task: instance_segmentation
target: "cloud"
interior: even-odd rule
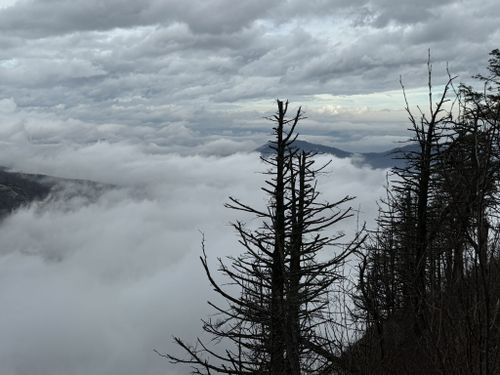
[[[15,112],[17,105],[15,101],[11,98],[6,98],[8,99],[1,99],[0,102],[0,112],[5,114],[5,113],[9,114]]]
[[[238,218],[256,226],[256,220],[223,208],[230,194],[261,208],[267,203],[260,189],[265,176],[260,173],[265,167],[256,154],[234,154],[224,157],[151,153],[138,144],[100,142],[86,145],[57,144],[49,146],[37,144],[17,144],[17,153],[11,149],[2,151],[0,157],[14,168],[34,170],[63,177],[91,179],[116,186],[99,194],[90,188],[85,199],[71,194],[72,184],[50,200],[15,212],[0,225],[2,248],[0,255],[0,299],[3,309],[0,319],[0,358],[3,374],[16,375],[36,373],[42,375],[119,374],[184,374],[187,369],[174,367],[153,353],[153,348],[170,353],[178,350],[171,342],[171,335],[181,335],[189,341],[202,331],[200,319],[210,313],[205,300],[214,297],[199,264],[201,229],[205,234],[208,254],[213,265],[218,256],[234,255],[243,251],[228,223]],[[361,209],[361,219],[371,220],[376,214],[375,199],[382,195],[384,171],[356,168],[348,160],[334,160],[331,174],[323,175],[320,181],[323,199],[335,200],[347,194],[360,196],[353,204]],[[352,232],[355,220],[338,225],[337,230]],[[374,187],[366,192],[366,186]]]
[[[267,114],[274,98],[288,98],[298,104],[311,105],[319,94],[331,94],[333,106],[338,105],[335,98],[346,96],[359,100],[361,96],[398,90],[400,74],[408,88],[425,88],[427,49],[432,49],[435,84],[447,79],[446,66],[448,61],[452,73],[465,80],[485,68],[488,50],[497,48],[500,38],[497,2],[458,1],[434,2],[395,2],[387,0],[331,1],[315,1],[304,5],[302,1],[242,2],[236,4],[223,0],[207,2],[192,0],[186,3],[151,0],[140,3],[120,0],[106,2],[53,0],[49,1],[20,0],[0,10],[0,79],[0,99],[11,98],[22,108],[92,124],[116,124],[143,127],[185,126],[205,134],[219,135],[224,131],[261,133],[266,126],[255,126],[256,120]],[[349,113],[353,130],[366,128],[371,119],[359,119],[354,109]],[[393,110],[402,108],[401,100],[395,97],[387,107]],[[390,117],[382,135],[395,136]],[[265,111],[260,104],[268,103]],[[333,125],[325,121],[322,126]]]
[[[103,31],[118,28],[122,28],[160,24],[168,24],[175,21],[181,21],[189,25],[190,29],[198,33],[219,33],[234,32],[240,30],[265,13],[272,4],[260,0],[256,1],[235,3],[227,0],[216,0],[209,3],[197,0],[191,0],[187,5],[172,0],[166,1],[152,0],[137,2],[126,0],[115,0],[103,2],[95,1],[76,2],[65,0],[42,1],[38,0],[21,0],[11,6],[0,10],[0,29],[28,37],[36,38],[75,32],[99,30]]]
[[[60,84],[67,80],[87,79],[100,76],[105,73],[102,69],[98,68],[88,61],[80,59],[39,59],[14,59],[4,62],[4,68],[0,70],[0,79],[5,82],[11,84],[27,83],[31,86],[37,86],[50,84],[55,85]],[[32,70],[34,64],[37,66],[37,70]]]
[[[388,0],[246,1],[127,1],[10,0],[0,6],[0,165],[28,172],[99,181],[116,187],[100,193],[89,188],[82,196],[74,194],[75,185],[68,184],[48,201],[18,211],[0,225],[0,303],[4,308],[0,317],[0,362],[5,375],[152,374],[183,373],[155,355],[152,350],[172,351],[171,334],[192,338],[200,331],[199,319],[209,311],[204,301],[212,295],[197,260],[200,252],[199,228],[205,232],[210,259],[242,251],[228,224],[238,216],[222,208],[229,195],[235,195],[260,207],[267,203],[259,188],[263,178],[257,155],[248,153],[264,143],[272,128],[263,117],[274,113],[274,98],[289,98],[294,106],[302,105],[308,118],[300,125],[304,138],[357,151],[385,150],[406,136],[406,123],[398,78],[402,74],[412,106],[425,99],[427,48],[432,48],[435,88],[447,78],[446,65],[463,80],[484,69],[488,52],[500,43],[500,2],[491,0],[397,2]],[[375,201],[382,193],[385,172],[355,167],[347,160],[334,160],[332,173],[323,177],[319,187],[332,202],[345,194],[358,195],[354,204],[368,221],[376,215]],[[355,219],[337,229],[352,231]]]

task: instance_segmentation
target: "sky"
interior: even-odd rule
[[[387,150],[409,136],[399,80],[401,75],[412,106],[426,102],[427,54],[431,48],[434,86],[438,92],[447,78],[446,66],[464,82],[485,69],[489,51],[500,46],[500,2],[493,0],[396,1],[388,0],[231,1],[227,0],[107,0],[0,0],[0,165],[14,170],[107,183],[106,191],[68,183],[44,201],[21,208],[0,223],[0,374],[5,375],[130,375],[187,374],[186,368],[174,367],[152,351],[176,353],[171,335],[179,335],[192,342],[201,329],[201,319],[211,312],[205,301],[214,298],[199,262],[201,234],[205,233],[210,265],[218,258],[242,252],[229,222],[239,219],[256,226],[258,221],[223,208],[230,195],[261,208],[268,202],[260,189],[265,167],[253,151],[270,137],[271,125],[264,117],[274,114],[276,98],[289,99],[291,112],[302,106],[307,117],[298,126],[303,139],[358,152]],[[321,199],[336,201],[346,195],[357,196],[352,205],[361,215],[336,225],[332,233],[345,232],[348,239],[360,221],[372,226],[377,213],[377,200],[383,197],[387,171],[358,166],[345,159],[334,159],[328,173],[320,177]]]
[[[106,0],[0,0],[0,110],[10,109],[39,122],[45,120],[57,123],[78,122],[77,142],[91,142],[101,139],[148,140],[159,147],[166,145],[191,148],[211,138],[227,140],[212,151],[227,154],[239,149],[249,150],[267,138],[270,126],[262,117],[274,111],[274,100],[288,98],[292,103],[303,106],[309,119],[302,132],[309,140],[357,151],[376,151],[388,148],[406,137],[406,118],[399,80],[402,75],[412,104],[421,104],[425,97],[427,51],[431,50],[436,91],[446,81],[446,63],[452,73],[465,82],[486,67],[489,52],[500,44],[500,3],[495,0],[396,1],[392,0],[266,0],[240,1],[218,0]],[[28,128],[25,136],[42,137],[49,134],[32,134]]]

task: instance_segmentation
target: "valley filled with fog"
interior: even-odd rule
[[[287,118],[297,114],[299,141],[311,151],[329,153],[314,156],[319,164],[333,162],[318,175],[319,205],[307,183],[301,199],[285,208],[283,197],[295,187],[295,175],[312,175],[294,172],[294,159],[286,157],[288,171],[275,186],[275,222],[273,243],[272,262],[256,257],[249,286],[270,282],[270,291],[258,295],[259,302],[237,317],[239,338],[253,343],[246,346],[252,369],[307,369],[299,373],[314,373],[340,365],[341,373],[370,373],[398,362],[428,373],[421,364],[438,363],[440,373],[458,373],[459,362],[478,363],[479,374],[492,374],[500,368],[500,328],[496,316],[500,302],[474,293],[466,301],[485,301],[485,313],[476,319],[478,336],[452,336],[470,323],[455,312],[481,311],[476,305],[450,305],[439,311],[435,300],[426,301],[426,284],[433,297],[460,290],[455,276],[464,273],[471,249],[469,228],[483,240],[483,224],[470,228],[474,220],[461,212],[477,213],[483,223],[483,211],[459,204],[460,213],[441,221],[441,206],[453,207],[454,190],[440,182],[462,175],[462,190],[469,192],[468,182],[483,181],[467,163],[457,162],[446,175],[447,149],[438,142],[442,134],[455,134],[459,153],[471,147],[468,137],[450,130],[453,117],[438,119],[462,104],[454,95],[463,84],[481,88],[484,82],[473,78],[500,66],[500,0],[397,1],[393,0],[326,1],[274,0],[233,1],[225,0],[110,0],[106,1],[56,0],[0,0],[0,375],[186,375],[190,366],[174,366],[159,354],[186,355],[172,340],[175,335],[192,344],[203,329],[201,320],[214,313],[206,301],[228,303],[213,291],[200,261],[203,243],[216,283],[230,288],[217,272],[217,259],[245,252],[231,223],[240,220],[254,230],[261,224],[258,218],[223,207],[232,196],[262,211],[270,204],[263,189],[267,165],[259,158],[267,152],[274,119],[279,124],[280,100],[290,99]],[[388,200],[396,217],[367,241],[383,240],[355,269],[367,268],[357,286],[363,328],[356,342],[373,349],[373,356],[357,356],[354,340],[310,334],[318,321],[332,325],[328,288],[354,269],[332,256],[327,268],[314,262],[318,239],[300,256],[309,229],[325,222],[306,212],[335,216],[329,205],[325,211],[310,209],[351,196],[352,216],[334,225],[325,235],[344,233],[347,243],[361,227],[375,228],[379,202],[392,178],[386,168],[417,161],[421,162],[388,193],[406,190],[404,205],[400,193]],[[420,356],[434,339],[419,341],[411,334],[384,349],[383,325],[392,318],[414,327],[423,326],[426,305],[437,314],[428,319],[438,325],[435,353],[455,353],[451,357]],[[496,368],[473,357],[487,358],[489,342],[495,342]],[[391,149],[403,146],[414,155],[393,162]],[[495,116],[496,135],[487,143],[498,152],[499,122]],[[480,172],[496,176],[490,187],[499,185],[496,167]],[[500,258],[495,250],[493,273],[500,274]],[[222,325],[222,337],[231,337],[234,327]],[[246,323],[262,328],[257,334],[245,332]],[[242,300],[255,294],[256,287],[249,293],[233,290]],[[491,265],[486,256],[476,256],[482,267]],[[300,332],[299,313],[303,313],[306,330]],[[342,300],[341,307],[347,311],[354,300]],[[386,234],[398,244],[384,247]],[[413,373],[397,367],[390,374]],[[380,334],[370,343],[372,326]],[[497,188],[493,208],[500,207]],[[441,317],[449,317],[449,326],[441,325]],[[427,227],[440,235],[427,237]],[[473,374],[471,368],[462,366],[462,373]],[[300,214],[283,218],[294,209]],[[442,370],[445,359],[453,366]],[[341,244],[326,251],[341,251]],[[498,115],[498,102],[490,107]],[[421,143],[402,144],[413,138]]]
[[[4,374],[139,374],[181,373],[187,369],[173,367],[152,351],[176,352],[171,335],[181,335],[190,340],[200,332],[200,319],[210,312],[205,300],[214,297],[204,275],[199,258],[201,251],[201,232],[205,233],[207,254],[213,265],[217,257],[242,253],[229,222],[240,219],[255,227],[259,221],[222,207],[231,195],[260,208],[268,202],[260,187],[263,183],[265,166],[257,153],[235,153],[225,156],[150,151],[150,145],[126,141],[75,143],[22,142],[12,140],[0,153],[5,164],[15,170],[41,173],[59,177],[86,179],[106,184],[107,189],[70,192],[76,187],[71,183],[44,201],[19,209],[5,219],[0,226],[2,245],[0,260],[0,329],[3,333],[0,339],[0,360]],[[352,203],[353,208],[361,211],[359,221],[372,226],[377,211],[376,200],[382,196],[387,171],[356,167],[347,159],[334,159],[326,174],[320,176],[319,186],[323,199],[333,201],[347,195],[358,196]],[[347,240],[356,228],[358,219],[352,218],[335,229],[347,233]],[[320,162],[329,160],[328,156],[319,156]]]

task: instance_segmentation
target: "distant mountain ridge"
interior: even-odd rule
[[[407,152],[417,151],[417,144],[407,144],[401,147],[397,147],[386,151],[380,152],[358,153],[346,151],[335,147],[312,143],[306,141],[298,140],[294,142],[295,147],[300,150],[321,154],[328,154],[340,158],[352,158],[354,164],[362,166],[365,165],[377,169],[384,169],[396,167],[404,167],[406,162],[400,158]],[[271,145],[268,143],[255,150],[263,155],[268,155],[272,153]]]
[[[91,195],[96,195],[112,186],[92,181],[87,180],[67,179],[38,174],[32,174],[10,171],[4,167],[0,167],[0,220],[20,207],[29,205],[32,201],[41,201],[48,199],[52,196],[58,196],[67,199],[76,196],[83,196],[92,199]]]

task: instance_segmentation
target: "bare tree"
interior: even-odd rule
[[[325,231],[351,215],[351,208],[341,208],[353,198],[345,197],[334,203],[322,202],[316,187],[316,177],[327,165],[317,167],[313,154],[301,151],[294,146],[297,124],[303,118],[300,108],[292,118],[287,117],[288,103],[277,100],[277,113],[269,118],[274,124],[274,138],[270,143],[272,154],[261,158],[268,167],[268,178],[262,189],[268,197],[268,204],[265,210],[253,208],[232,197],[226,207],[254,215],[262,220],[261,227],[253,231],[240,221],[233,224],[244,250],[241,255],[229,258],[229,264],[219,259],[219,270],[228,282],[240,290],[236,295],[216,281],[208,265],[204,242],[201,261],[211,286],[225,301],[226,305],[210,304],[217,313],[216,318],[205,320],[202,329],[212,337],[212,346],[200,340],[192,347],[179,338],[174,339],[188,354],[183,358],[167,355],[172,362],[191,365],[195,374],[223,373],[228,374],[325,374],[347,367],[337,348],[343,347],[342,343],[336,343],[331,331],[334,310],[332,294],[345,277],[342,268],[346,259],[357,250],[364,238],[360,233],[347,245],[340,245],[342,234],[327,235]]]
[[[389,185],[386,201],[382,202],[378,230],[371,235],[366,254],[360,266],[359,295],[357,305],[366,322],[367,329],[357,348],[366,373],[401,374],[495,374],[500,370],[500,335],[498,315],[500,309],[499,236],[500,126],[500,51],[496,50],[491,53],[488,76],[476,76],[485,84],[482,92],[463,85],[455,91],[451,75],[437,103],[432,102],[431,68],[429,63],[429,112],[420,111],[420,117],[413,116],[406,101],[414,141],[418,149],[405,156],[409,166],[395,171],[399,179]],[[446,95],[454,89],[454,110],[445,108]],[[364,345],[364,353],[359,349]]]

